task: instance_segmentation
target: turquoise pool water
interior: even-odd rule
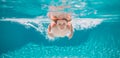
[[[120,58],[120,10],[119,6],[120,8],[119,0],[88,0],[90,1],[84,0],[77,0],[79,1],[74,0],[70,0],[63,4],[61,4],[61,1],[57,0],[53,0],[49,1],[45,0],[35,0],[37,1],[31,0],[27,1],[23,0],[0,0],[0,58]],[[66,12],[73,12],[72,19],[73,17],[72,22],[74,30],[74,34],[72,39],[69,40],[67,37],[61,38],[57,38],[54,40],[49,40],[49,38],[47,36],[46,32],[48,25],[50,22],[50,20],[46,15],[48,11],[48,7],[51,5],[56,5],[54,6],[65,5],[69,5],[72,7],[68,9],[65,9]]]

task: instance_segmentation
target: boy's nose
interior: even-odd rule
[[[63,26],[64,26],[64,24],[60,24]]]

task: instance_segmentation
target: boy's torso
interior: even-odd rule
[[[67,28],[63,30],[59,30],[56,26],[52,28],[51,27],[51,31],[54,36],[58,37],[62,37],[67,36],[67,34],[71,31]]]

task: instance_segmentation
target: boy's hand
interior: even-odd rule
[[[52,33],[48,33],[50,37],[54,38],[54,35]]]
[[[72,38],[72,34],[71,33],[68,37],[70,40]]]
[[[68,29],[70,29],[70,34],[68,35],[69,39],[71,39],[73,35],[73,28],[71,24],[72,23],[68,23]]]

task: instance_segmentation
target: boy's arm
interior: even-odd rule
[[[48,33],[52,32],[51,31],[51,23],[48,27]]]
[[[53,38],[54,38],[54,36],[51,32],[51,23],[48,27],[48,31],[47,31],[49,36]]]
[[[70,34],[68,35],[69,39],[71,39],[73,35],[73,28],[72,24],[68,23],[71,24],[69,26]]]

